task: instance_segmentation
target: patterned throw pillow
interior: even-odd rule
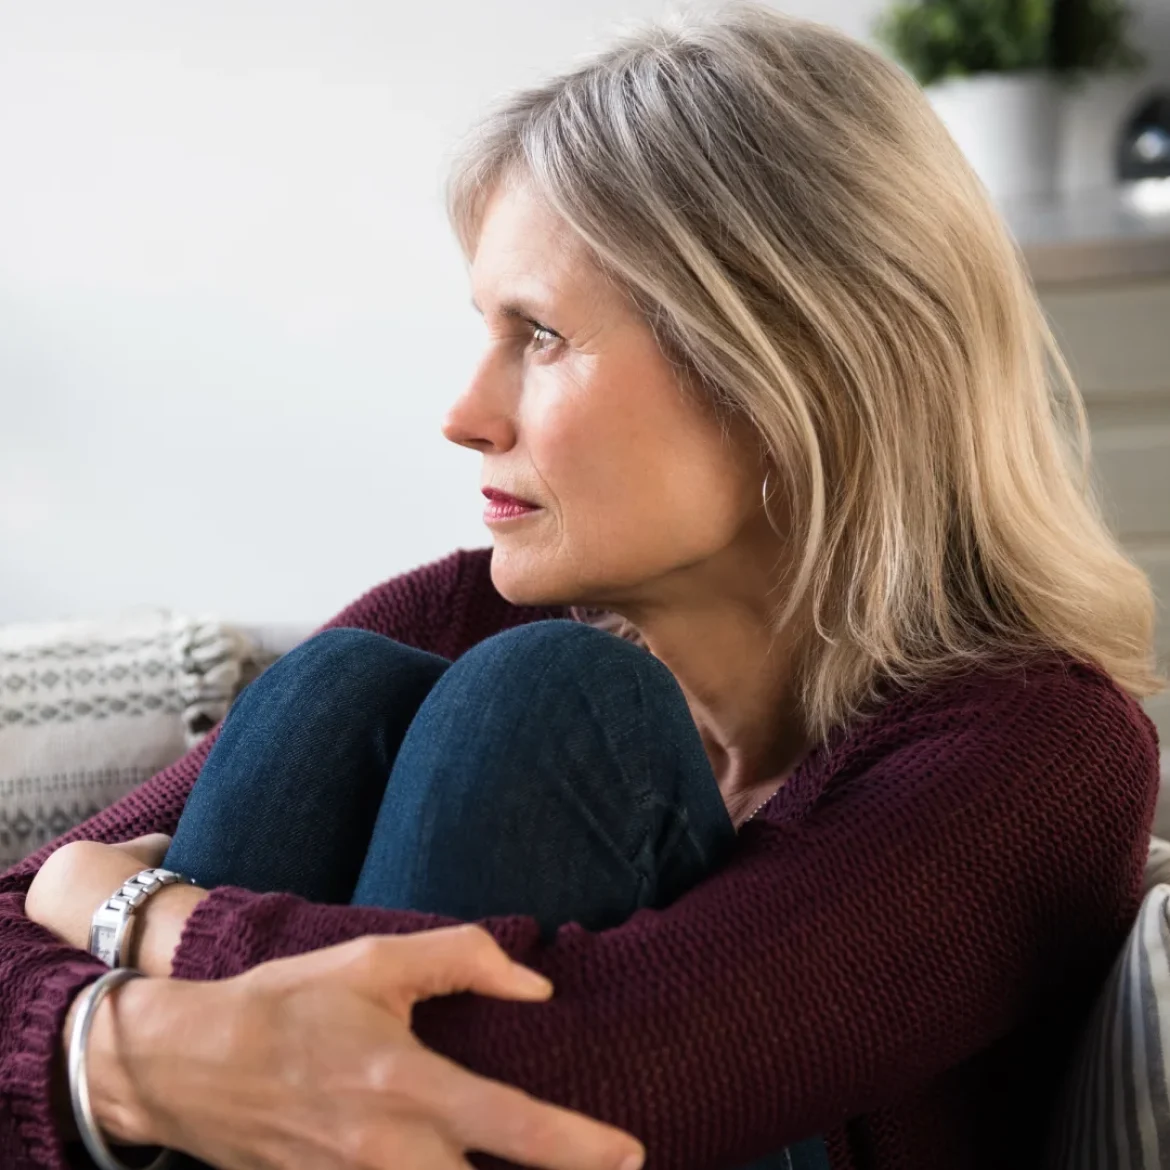
[[[1099,999],[1069,1081],[1066,1098],[1059,1110],[1051,1165],[1062,1170],[1156,1170],[1170,1165],[1170,968],[1170,884],[1157,884],[1148,890],[1124,948]],[[1159,858],[1157,841],[1148,875],[1166,858]]]
[[[211,619],[182,616],[163,609],[142,609],[109,619],[0,627],[0,871],[125,794],[186,752],[225,714],[234,695],[269,662],[242,632]]]

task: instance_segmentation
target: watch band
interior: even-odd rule
[[[126,966],[126,955],[129,944],[131,920],[136,909],[150,896],[165,886],[178,883],[196,884],[194,879],[164,868],[147,868],[134,875],[101,905],[92,917],[89,939],[89,951],[111,967]]]

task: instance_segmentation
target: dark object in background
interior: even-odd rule
[[[1051,23],[1049,38],[1049,66],[1057,72],[1067,74],[1090,74],[1139,68],[1148,62],[1146,56],[1132,45],[1129,39],[1129,28],[1131,21],[1130,5],[1123,0],[1053,0],[1050,7]]]
[[[1134,113],[1122,127],[1118,151],[1118,178],[1123,181],[1153,178],[1170,178],[1170,91],[1160,90],[1145,97]]]

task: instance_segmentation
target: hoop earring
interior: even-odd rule
[[[768,486],[770,475],[770,469],[766,474],[763,482],[761,495],[762,497],[762,504],[766,519],[775,534],[783,540],[783,535],[773,521],[769,511]]]

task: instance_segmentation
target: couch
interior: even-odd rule
[[[193,747],[224,715],[237,693],[278,657],[312,632],[311,625],[252,625],[227,623],[213,617],[142,607],[102,619],[0,626],[0,871],[124,795]]]

